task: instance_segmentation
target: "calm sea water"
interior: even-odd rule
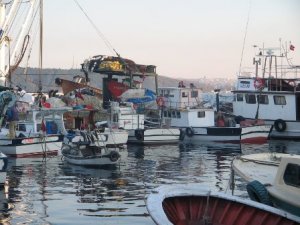
[[[139,146],[128,146],[127,151],[122,152],[122,162],[117,167],[95,168],[87,168],[71,165],[64,161],[59,157],[49,158],[45,161],[39,158],[27,159],[10,159],[7,183],[4,189],[0,191],[1,209],[0,220],[1,224],[92,224],[122,224],[126,225],[143,224],[150,225],[154,224],[147,212],[145,204],[145,197],[152,189],[162,184],[183,183],[200,183],[207,186],[216,191],[224,191],[228,190],[230,174],[230,165],[233,158],[237,155],[271,151],[295,153],[300,153],[300,142],[272,142],[262,145],[242,145],[207,143],[171,145],[145,147]],[[236,177],[235,195],[246,198],[245,185],[242,180]]]

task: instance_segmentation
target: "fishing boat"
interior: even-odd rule
[[[7,156],[1,152],[0,153],[0,187],[4,185],[5,184],[7,171],[8,161]]]
[[[152,65],[143,65],[137,64],[131,60],[120,57],[98,55],[85,61],[84,65],[82,66],[84,73],[93,72],[108,76],[103,78],[103,107],[107,109],[110,115],[109,123],[109,127],[124,129],[129,132],[128,142],[138,144],[166,144],[179,143],[181,135],[180,129],[163,126],[159,123],[146,123],[146,117],[143,109],[147,108],[146,105],[156,105],[156,97],[157,89],[155,92],[142,88],[142,84],[143,80],[151,77],[155,77],[155,83],[157,88],[157,80],[156,67]]]
[[[286,212],[260,203],[219,192],[215,192],[198,184],[179,184],[175,185],[168,185],[162,186],[154,190],[148,195],[146,205],[149,213],[154,222],[158,225],[180,224],[180,225],[203,224],[216,224],[230,225],[234,224],[239,225],[255,225],[259,224],[270,225],[295,225],[300,223],[300,217],[290,214]]]
[[[289,60],[285,65],[278,65],[277,61],[285,62],[285,59],[291,58],[288,55],[288,48],[284,49],[280,46],[279,48],[260,48],[258,53],[253,60],[256,67],[255,73],[243,73],[238,77],[236,87],[234,91],[235,97],[233,104],[233,114],[245,118],[254,119],[258,114],[260,119],[263,119],[266,123],[274,126],[274,128],[270,134],[270,138],[275,139],[300,140],[300,109],[300,80],[298,77],[300,67],[292,64]],[[259,74],[260,65],[262,65],[261,72]]]
[[[120,103],[116,102],[112,102],[110,110],[111,115],[111,119],[109,122],[111,127],[115,127],[123,129],[127,131],[129,135],[128,140],[129,143],[141,144],[145,145],[146,144],[172,144],[177,143],[184,138],[184,134],[177,128],[160,127],[159,124],[146,125],[145,120],[145,115],[137,113],[134,108],[133,103],[128,102]]]
[[[104,146],[100,147],[95,145],[93,145],[90,143],[78,143],[77,146],[65,145],[63,145],[62,150],[62,154],[64,158],[68,163],[76,165],[87,166],[100,166],[117,164],[120,159],[120,156],[119,149],[115,148],[108,148]]]
[[[118,147],[119,148],[125,148],[128,140],[128,133],[126,130],[114,129],[102,127],[103,128],[97,128],[91,131],[83,130],[73,131],[69,131],[64,140],[64,144],[72,146],[76,146],[81,143],[87,143],[91,146],[103,147],[112,148]]]
[[[0,151],[8,156],[13,157],[29,157],[38,156],[57,155],[62,146],[64,136],[67,132],[65,129],[63,116],[65,112],[72,110],[68,107],[61,107],[59,108],[47,108],[29,109],[22,113],[19,113],[20,119],[17,123],[16,132],[16,136],[13,138],[10,137],[9,132],[8,123],[4,123],[4,127],[1,128],[0,137]]]
[[[237,117],[223,113],[217,109],[217,113],[213,108],[205,106],[201,96],[201,90],[194,85],[190,85],[190,87],[183,87],[180,85],[177,87],[164,87],[159,88],[159,98],[161,103],[163,123],[175,128],[179,128],[186,133],[185,141],[211,141],[220,142],[243,143],[263,143],[267,142],[269,134],[273,126],[265,124],[263,120],[254,119],[252,120],[241,120]]]
[[[298,216],[300,216],[300,173],[300,155],[287,154],[281,153],[260,153],[256,154],[244,155],[233,160],[232,167],[234,172],[248,182],[247,187],[247,191],[249,196],[252,200],[276,207],[282,209]]]

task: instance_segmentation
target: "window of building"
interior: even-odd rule
[[[191,91],[191,97],[193,98],[197,98],[198,96],[198,91]]]
[[[274,100],[274,104],[277,105],[286,105],[286,101],[285,96],[273,96]]]
[[[246,103],[251,104],[256,104],[256,99],[254,94],[246,94],[245,97]]]
[[[289,185],[297,187],[300,187],[300,166],[296,164],[289,163],[286,168],[286,169],[284,173],[283,179],[286,184]]]
[[[236,101],[243,101],[243,94],[240,93],[236,95]]]
[[[171,111],[168,111],[168,117],[171,118]]]
[[[266,95],[257,95],[257,102],[260,104],[269,104],[268,96]]]
[[[198,118],[204,118],[205,116],[205,111],[199,111],[198,114]]]
[[[181,118],[181,115],[180,111],[177,111],[176,114],[177,114],[177,118]]]

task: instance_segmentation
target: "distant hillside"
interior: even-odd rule
[[[180,80],[171,78],[166,76],[158,76],[158,87],[176,87],[181,80],[187,87],[191,82],[197,87],[201,88],[204,92],[208,92],[218,88],[224,91],[232,90],[234,85],[235,81],[234,79],[221,78],[215,78],[211,79],[207,78],[191,79],[184,79]],[[84,75],[79,69],[43,69],[41,75],[42,90],[46,92],[52,89],[59,89],[55,83],[55,79],[58,77],[64,79],[72,80],[75,75]],[[39,80],[39,69],[35,68],[28,68],[26,71],[24,68],[20,68],[15,71],[12,77],[12,82],[17,85],[24,89],[28,92],[35,92],[38,90]],[[103,75],[93,73],[89,74],[91,81],[91,85],[102,89],[102,81]],[[147,78],[144,82],[144,87],[151,89],[155,89],[155,82],[154,78]]]

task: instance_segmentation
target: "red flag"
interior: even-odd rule
[[[80,99],[84,100],[84,99],[81,93],[80,92],[76,92],[75,95],[76,98],[80,98]]]
[[[296,47],[291,44],[290,46],[290,50],[293,51],[294,51],[295,48]]]
[[[44,132],[46,132],[46,126],[43,118],[41,125],[41,130]]]

